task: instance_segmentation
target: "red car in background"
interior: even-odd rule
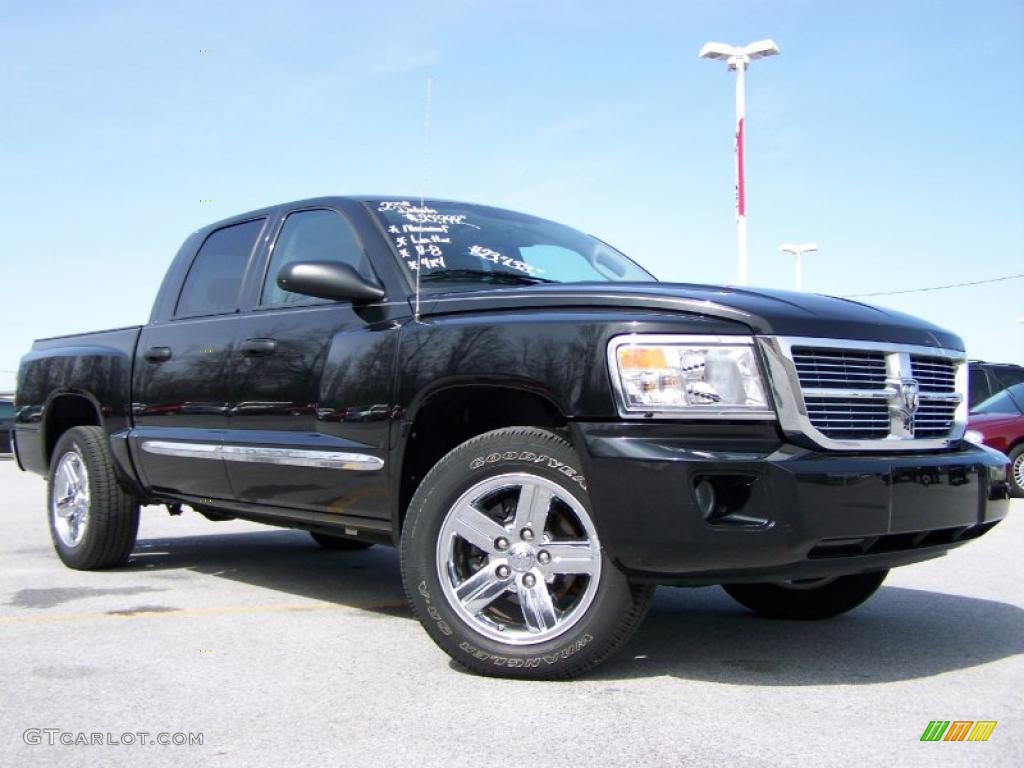
[[[1024,382],[1003,389],[972,408],[969,416],[967,437],[975,442],[981,442],[1008,455],[1011,463],[1011,495],[1024,498]]]

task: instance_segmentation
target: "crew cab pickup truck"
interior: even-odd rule
[[[188,506],[211,519],[238,518],[306,530],[329,550],[353,550],[379,543],[398,545],[407,599],[428,633],[458,663],[481,674],[564,679],[588,671],[623,645],[642,620],[656,585],[718,585],[752,611],[787,619],[820,619],[854,609],[879,587],[890,568],[933,558],[989,531],[1008,513],[1006,456],[966,441],[966,354],[958,336],[912,317],[846,300],[815,295],[660,282],[617,250],[589,235],[546,220],[490,207],[434,200],[328,197],[266,208],[210,225],[190,235],[169,267],[147,325],[36,341],[18,373],[15,449],[20,467],[48,477],[47,515],[57,555],[72,569],[106,568],[130,562],[142,505]]]

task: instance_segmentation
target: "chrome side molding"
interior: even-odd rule
[[[148,453],[184,458],[215,459],[230,461],[325,468],[355,471],[375,471],[384,468],[384,462],[381,458],[362,453],[239,445],[225,445],[158,440],[146,440],[141,443],[142,450]]]
[[[221,446],[216,444],[190,443],[154,440],[146,440],[141,443],[142,450],[149,453],[185,458],[220,459]]]

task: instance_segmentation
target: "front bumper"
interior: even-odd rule
[[[582,462],[602,544],[615,561],[634,578],[680,585],[810,578],[873,570],[927,560],[986,532],[1009,512],[1005,455],[967,442],[946,452],[901,454],[817,452],[783,442],[773,427],[705,426],[621,422],[572,424],[572,436]],[[701,506],[694,488],[703,478],[716,490],[714,507]]]

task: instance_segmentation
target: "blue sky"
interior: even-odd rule
[[[420,193],[505,206],[560,220],[608,240],[668,280],[720,283],[735,280],[732,156],[733,82],[724,65],[697,60],[697,50],[708,40],[740,43],[771,36],[783,55],[753,65],[748,78],[747,149],[751,284],[791,288],[792,262],[776,250],[779,242],[816,240],[822,249],[805,264],[805,290],[842,295],[933,286],[1024,272],[1024,128],[1019,54],[1024,48],[1024,4],[1017,0],[966,2],[735,2],[469,1],[392,2],[8,3],[0,36],[0,195],[6,279],[0,288],[0,390],[11,385],[18,358],[38,336],[144,322],[165,267],[186,235],[205,223],[266,204],[330,193]],[[938,322],[963,334],[972,355],[1024,363],[1024,279],[985,286],[871,299]],[[423,103],[427,76],[434,80],[430,149],[423,161]]]

